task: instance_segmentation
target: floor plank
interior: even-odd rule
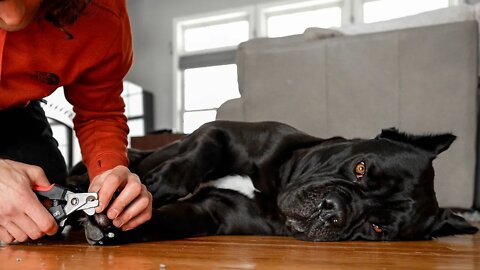
[[[142,269],[268,269],[437,269],[480,269],[480,234],[474,235],[445,237],[429,241],[405,242],[343,242],[321,243],[305,242],[286,237],[228,236],[203,237],[180,240],[104,247],[90,246],[86,243],[81,232],[72,232],[64,239],[59,240],[45,239],[32,243],[0,246],[0,269],[127,269],[131,270]]]

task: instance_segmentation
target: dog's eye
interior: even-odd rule
[[[375,224],[372,224],[372,227],[374,231],[375,232],[379,234],[383,232],[383,229],[379,226]]]
[[[355,168],[355,175],[357,179],[357,180],[361,180],[364,176],[366,172],[366,165],[364,161],[358,162]]]

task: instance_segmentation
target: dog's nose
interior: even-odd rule
[[[335,226],[340,227],[345,226],[346,222],[346,214],[345,203],[343,199],[338,194],[334,193],[329,193],[320,204],[319,208],[321,211],[321,217],[326,221]]]

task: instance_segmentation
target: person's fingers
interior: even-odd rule
[[[48,186],[51,184],[50,183],[41,167],[30,165],[25,165],[26,167],[25,171],[32,183],[32,185],[44,186]]]
[[[88,189],[88,192],[98,192],[101,188],[105,178],[110,172],[111,170],[107,171],[105,171],[105,172],[97,176],[92,180]]]
[[[136,198],[117,218],[113,220],[113,225],[117,227],[123,227],[127,224],[129,224],[128,228],[132,227],[133,228],[145,222],[151,218],[152,206],[152,202],[151,195],[144,186],[142,189],[142,195]],[[131,223],[134,219],[136,222]]]
[[[121,170],[116,170],[114,169],[108,173],[105,177],[101,186],[100,190],[98,191],[99,205],[96,210],[97,213],[102,212],[109,204],[115,192],[119,189],[123,188],[127,181],[127,175]]]
[[[42,168],[38,166],[26,164],[19,162],[18,162],[11,160],[0,160],[9,166],[13,170],[18,172],[19,168],[21,172],[25,173],[31,184],[32,185],[47,186],[51,185],[47,178]]]
[[[2,226],[0,226],[0,241],[5,242],[3,243],[9,244],[13,242],[15,240],[13,236]]]
[[[117,218],[123,211],[127,205],[128,205],[133,201],[141,194],[143,186],[140,181],[137,175],[131,174],[128,179],[126,185],[115,199],[109,208],[107,214],[108,217],[113,220]]]
[[[151,219],[152,215],[152,214],[151,210],[150,212],[146,212],[132,219],[127,223],[121,227],[122,232],[123,231],[127,231],[135,228],[146,222]]]
[[[40,231],[49,235],[53,235],[58,231],[58,226],[54,218],[42,204],[35,197],[34,203],[29,204],[25,209],[25,214],[35,223],[37,227]]]
[[[112,170],[109,170],[97,176],[92,180],[88,189],[88,192],[91,192],[98,193],[101,188],[105,178],[110,172]],[[96,208],[96,213],[99,213],[103,211],[104,206],[102,202],[100,201],[99,200],[99,204]]]
[[[30,239],[34,240],[38,239],[44,235],[40,230],[36,224],[30,217],[25,214],[21,214],[23,215],[20,215],[16,218],[15,223]]]
[[[17,241],[22,242],[27,241],[30,237],[37,239],[42,236],[45,232],[53,234],[57,229],[57,225],[53,217],[40,202],[31,187],[35,185],[48,186],[49,182],[45,175],[44,171],[40,167],[3,159],[0,164],[2,173],[2,178],[0,178],[0,187],[2,195],[0,198],[0,224],[3,230],[2,235],[6,241],[11,241],[9,235]]]
[[[147,210],[136,216],[131,219],[122,226],[121,225],[121,229],[124,231],[127,231],[132,229],[135,228],[151,219],[152,215],[152,208],[148,206]]]
[[[12,222],[9,222],[3,225],[3,226],[13,238],[19,242],[24,242],[28,240],[28,238],[27,234],[20,229],[16,224]]]

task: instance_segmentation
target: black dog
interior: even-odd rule
[[[249,123],[217,121],[206,124],[184,139],[153,152],[130,151],[131,170],[138,174],[153,195],[155,208],[152,219],[145,224],[131,231],[125,232],[116,231],[104,214],[89,217],[86,222],[86,234],[88,242],[95,244],[171,239],[195,236],[227,234],[274,235],[291,235],[299,239],[311,241],[370,240],[405,240],[424,239],[451,234],[474,233],[478,230],[446,209],[439,208],[433,186],[434,173],[432,162],[438,154],[446,150],[456,138],[451,134],[417,136],[400,133],[395,129],[384,130],[376,138],[367,140],[361,139],[348,140],[340,137],[321,139],[303,133],[287,125],[274,122]],[[237,191],[204,185],[209,181],[231,175],[237,175],[250,178],[256,190],[252,196],[247,196]],[[70,180],[76,182],[85,180],[85,168],[76,167]]]

